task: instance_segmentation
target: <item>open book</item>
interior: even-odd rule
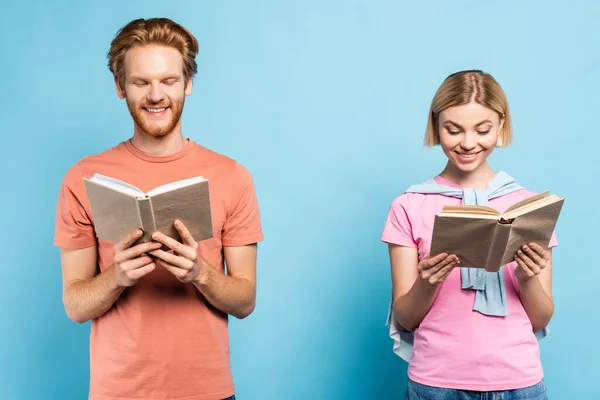
[[[138,228],[143,228],[143,235],[135,244],[151,241],[151,236],[156,230],[176,240],[181,241],[181,237],[173,225],[175,219],[180,219],[188,229],[195,240],[200,241],[213,237],[213,230],[210,205],[208,180],[202,177],[196,177],[166,184],[145,193],[134,186],[120,180],[99,174],[88,179],[84,177],[84,182],[94,222],[97,237],[116,243],[125,237],[124,236]]]
[[[460,260],[460,267],[479,267],[491,272],[496,272],[505,264],[514,261],[514,257],[519,248],[528,243],[534,242],[546,249],[549,243],[565,199],[545,192],[518,202],[501,214],[491,207],[462,205],[456,206],[445,206],[440,214],[435,216],[430,256],[442,253],[455,254]]]

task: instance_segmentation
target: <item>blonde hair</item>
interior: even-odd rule
[[[437,116],[444,110],[450,107],[472,103],[477,103],[498,113],[500,118],[504,117],[503,130],[499,133],[497,147],[504,147],[512,143],[512,133],[511,120],[508,103],[504,91],[498,83],[490,74],[477,70],[467,70],[454,73],[447,77],[438,89],[433,98],[429,112],[428,121],[425,136],[425,145],[429,147],[440,144]]]
[[[130,48],[151,44],[160,45],[176,48],[183,56],[184,71],[183,71],[186,82],[191,79],[197,72],[197,66],[195,58],[199,50],[199,46],[197,40],[187,29],[167,18],[153,18],[149,19],[137,19],[130,22],[119,30],[117,34],[111,43],[110,49],[107,55],[108,59],[108,67],[113,74],[118,80],[119,84],[123,89],[125,80],[124,61],[126,53]]]

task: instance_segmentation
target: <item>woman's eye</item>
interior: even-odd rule
[[[449,133],[453,135],[459,134],[461,132],[459,131],[454,131],[449,129],[447,130],[448,132]]]
[[[489,130],[485,131],[478,131],[478,134],[483,135],[487,134],[491,131]]]

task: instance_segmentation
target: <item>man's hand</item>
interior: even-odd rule
[[[151,251],[150,254],[156,257],[158,263],[174,275],[180,281],[186,283],[192,283],[196,282],[201,283],[206,276],[208,268],[212,268],[198,255],[198,244],[189,231],[181,221],[175,220],[174,225],[183,240],[183,244],[159,232],[153,233],[153,239],[173,250],[174,254],[159,249]]]
[[[128,234],[118,243],[114,246],[114,267],[115,279],[117,286],[123,288],[135,285],[141,278],[154,270],[156,266],[151,257],[145,254],[161,247],[161,244],[156,242],[148,242],[136,245],[132,247],[130,246],[141,236],[142,232],[139,229]]]

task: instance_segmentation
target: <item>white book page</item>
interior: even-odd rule
[[[135,197],[141,198],[145,197],[145,193],[136,187],[132,185],[117,179],[100,174],[97,173],[89,180],[104,186]]]
[[[151,196],[167,192],[175,189],[192,185],[196,183],[206,181],[206,179],[200,176],[187,179],[169,183],[158,187],[149,191],[146,195]]]

